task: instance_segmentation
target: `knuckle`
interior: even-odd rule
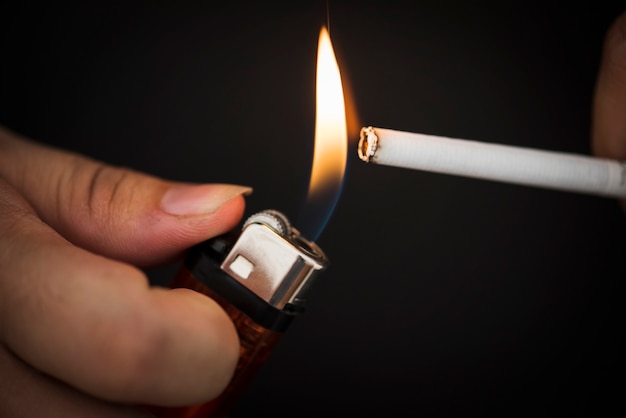
[[[130,197],[127,189],[132,188],[131,182],[132,180],[131,171],[128,169],[113,167],[102,164],[99,164],[91,168],[87,179],[88,183],[85,197],[90,215],[95,216],[101,216],[110,212],[117,207],[119,207]]]
[[[74,169],[74,175],[70,172],[66,177],[65,183],[66,191],[58,193],[57,201],[60,207],[61,214],[60,231],[74,243],[96,251],[106,242],[110,243],[114,240],[120,240],[118,231],[129,232],[133,227],[132,218],[134,210],[143,205],[149,204],[146,199],[141,200],[142,194],[146,193],[143,181],[144,176],[129,169],[115,167],[89,161],[81,161]],[[94,236],[99,238],[94,241]]]

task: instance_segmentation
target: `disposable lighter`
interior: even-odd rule
[[[172,287],[184,287],[193,289],[213,299],[220,304],[234,322],[240,339],[240,357],[234,376],[226,389],[219,397],[208,403],[184,408],[163,408],[155,411],[160,418],[201,418],[226,417],[255,374],[267,358],[293,319],[304,311],[306,295],[316,273],[325,268],[328,263],[326,256],[318,246],[301,235],[290,223],[286,216],[275,210],[264,210],[247,218],[239,234],[231,233],[208,240],[192,248],[179,272],[172,283]]]

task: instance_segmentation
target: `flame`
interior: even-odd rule
[[[329,34],[326,28],[322,28],[319,36],[318,49],[316,83],[316,98],[315,141],[312,172],[309,187],[309,195],[315,194],[316,190],[332,187],[340,188],[345,171],[347,156],[347,126],[345,112],[345,104],[340,73]]]
[[[319,36],[316,77],[316,108],[313,162],[307,198],[307,207],[310,217],[321,218],[313,221],[316,231],[316,235],[320,233],[333,210],[339,196],[346,168],[347,158],[348,138],[345,105],[340,72],[329,34],[326,28],[322,28]]]

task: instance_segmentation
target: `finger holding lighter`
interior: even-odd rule
[[[316,274],[327,266],[328,261],[322,250],[314,243],[304,238],[282,213],[275,210],[265,210],[250,216],[244,223],[240,235],[226,234],[204,242],[192,248],[182,268],[172,283],[172,287],[184,287],[192,289],[212,298],[223,308],[234,322],[240,341],[240,357],[235,373],[228,386],[219,397],[205,404],[178,408],[153,408],[159,418],[195,418],[226,417],[261,366],[266,360],[294,318],[304,311],[307,292]]]

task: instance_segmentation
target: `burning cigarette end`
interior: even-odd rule
[[[370,127],[361,128],[358,153],[361,160],[377,164],[456,175],[503,182],[611,197],[626,198],[626,163],[612,160],[580,155],[459,139]]]

